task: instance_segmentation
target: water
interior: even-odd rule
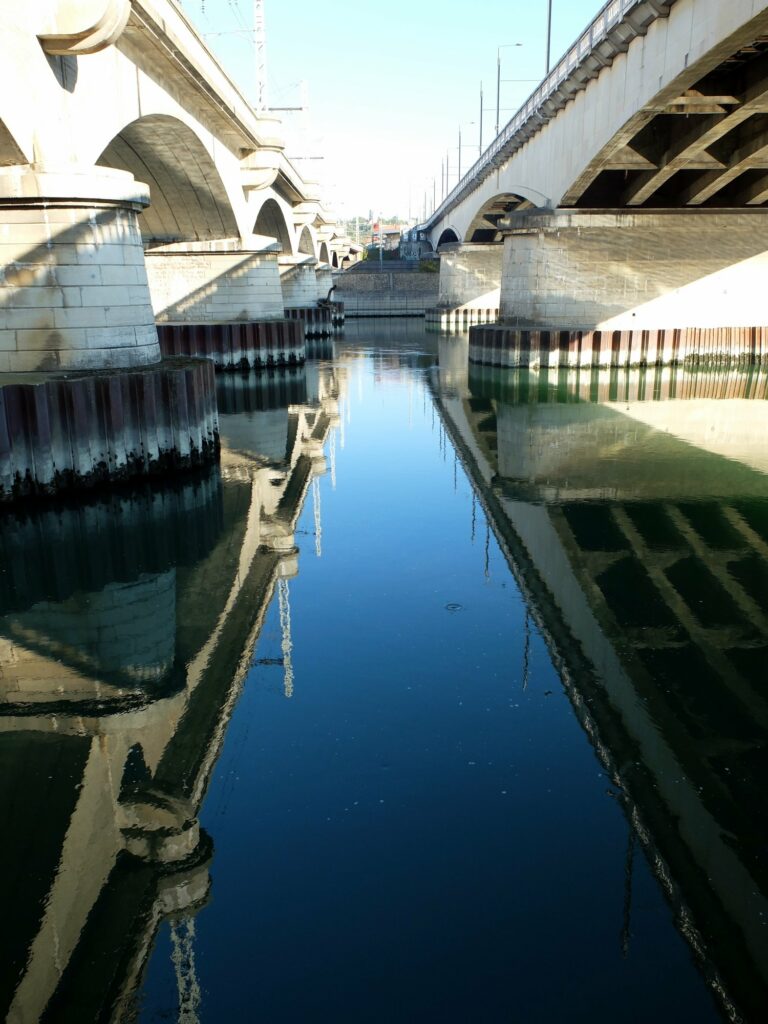
[[[170,488],[147,489],[5,519],[0,582],[0,794],[6,892],[0,1006],[11,1021],[433,1021],[610,1022],[762,1020],[766,994],[765,653],[768,635],[768,485],[764,417],[765,380],[758,375],[519,376],[467,367],[465,341],[426,334],[418,322],[355,323],[301,373],[220,380],[224,449],[220,472]]]

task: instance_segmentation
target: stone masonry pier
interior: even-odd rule
[[[470,360],[508,366],[609,366],[728,361],[759,363],[768,357],[764,283],[768,262],[763,233],[763,211],[535,211],[510,214],[500,225],[506,233],[498,324],[471,330]]]

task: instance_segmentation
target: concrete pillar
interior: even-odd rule
[[[438,305],[426,312],[427,322],[436,324],[445,329],[464,329],[472,324],[492,322],[498,318],[502,267],[503,246],[495,244],[456,244],[441,248]]]
[[[719,363],[731,360],[758,362],[768,359],[768,321],[762,296],[768,265],[766,233],[768,210],[731,211],[698,209],[658,211],[534,211],[511,215],[500,227],[506,232],[498,325],[473,328],[470,337],[470,361],[505,366],[573,367]]]
[[[63,168],[22,165],[0,168],[0,373],[12,374],[0,382],[0,503],[28,495],[42,495],[114,480],[156,474],[215,461],[219,448],[214,383],[210,365],[202,360],[163,361],[151,303],[138,216],[149,201],[148,190],[127,172],[107,168],[70,166]]]
[[[23,166],[0,169],[0,372],[46,371],[143,367],[161,359],[149,294],[138,214],[148,203],[148,189],[126,172],[100,168],[61,171]]]
[[[212,324],[279,319],[283,318],[283,299],[276,253],[247,249],[233,242],[211,242],[166,246],[146,252],[146,262],[152,305],[158,323],[179,323]]]
[[[175,244],[154,249],[146,254],[150,290],[157,317],[161,348],[164,355],[206,356],[220,369],[291,365],[303,362],[306,355],[304,333],[300,324],[290,323],[285,319],[277,253],[260,248],[249,249],[240,241]]]
[[[326,263],[318,263],[316,267],[316,298],[325,300],[328,295],[330,290],[333,286],[332,267]]]
[[[297,257],[280,255],[278,262],[284,309],[308,307],[316,305],[318,294],[318,288],[316,274],[317,261],[311,257],[301,256]]]
[[[751,211],[709,211],[597,212],[565,211],[526,213],[510,217],[504,248],[500,317],[502,323],[549,330],[619,330],[761,326],[767,321],[762,290],[768,263],[768,211],[759,209]]]
[[[284,256],[279,257],[280,274],[286,318],[302,321],[306,338],[320,337],[330,335],[334,329],[342,326],[344,318],[343,304],[336,302],[331,305],[319,304],[317,300],[325,300],[333,283],[331,268],[325,264],[318,264],[317,260],[300,254],[296,257]]]

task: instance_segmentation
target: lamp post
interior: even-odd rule
[[[546,65],[545,78],[549,73],[550,69],[551,51],[551,36],[552,14],[552,0],[548,0],[547,34],[546,47]]]
[[[511,44],[502,44],[497,47],[497,79],[496,102],[496,112],[495,135],[498,136],[499,130],[500,100],[501,69],[500,52],[501,48],[507,48],[520,47],[524,44],[520,42],[516,42]]]
[[[461,165],[462,143],[462,125],[459,125],[458,130],[458,168],[457,185],[461,178]],[[474,125],[475,122],[468,122],[464,125],[469,126]]]

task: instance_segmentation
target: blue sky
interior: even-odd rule
[[[496,117],[496,48],[502,46],[501,124],[508,120],[544,74],[547,0],[386,0],[266,0],[268,101],[275,106],[300,106],[304,80],[309,106],[308,131],[302,131],[300,115],[285,114],[292,156],[302,154],[316,158],[304,164],[308,177],[322,181],[333,208],[343,217],[374,213],[422,216],[425,193],[431,206],[434,178],[439,202],[442,161],[449,159],[451,186],[457,181],[458,132],[462,128],[462,170],[467,170],[478,154],[481,80],[484,92],[483,147],[491,142]],[[233,78],[249,97],[254,97],[253,36],[242,29],[252,26],[253,0],[182,0],[182,5]],[[599,0],[553,0],[552,63],[567,49],[603,5]]]

